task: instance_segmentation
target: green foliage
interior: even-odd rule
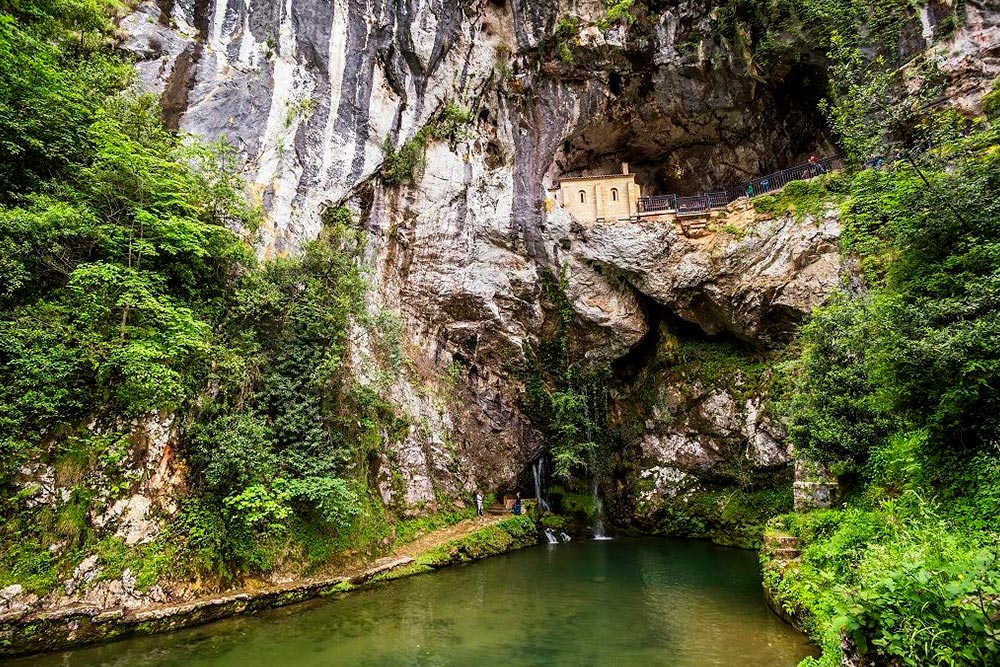
[[[896,565],[879,572],[879,577],[866,581],[833,623],[851,636],[859,647],[880,655],[901,658],[902,664],[914,667],[931,664],[989,664],[1000,659],[1000,641],[990,607],[1000,595],[1000,570],[995,549],[964,549],[953,535],[931,529],[907,532],[907,542],[885,548],[884,561],[895,560]]]
[[[108,53],[115,27],[109,14],[118,4],[110,0],[8,0],[0,3],[0,156],[0,204],[10,204],[13,197],[31,192],[41,183],[58,176],[71,174],[75,167],[86,162],[94,147],[87,133],[107,98],[115,95],[135,75],[125,58]]]
[[[144,591],[155,585],[162,575],[171,569],[178,566],[176,547],[162,538],[146,544],[127,545],[123,539],[115,536],[108,536],[96,545],[96,551],[102,569],[97,576],[96,581],[120,580],[127,569],[135,579],[135,585],[138,590]]]
[[[804,551],[801,560],[782,573],[764,556],[765,578],[781,604],[804,619],[814,635],[822,640],[824,655],[820,665],[839,664],[841,632],[847,635],[858,649],[875,658],[877,664],[927,665],[931,664],[970,665],[992,664],[1000,650],[1000,641],[993,626],[1000,582],[996,548],[955,527],[937,508],[910,492],[897,500],[884,500],[873,510],[823,511],[781,518],[782,527],[799,538]]]
[[[713,341],[688,338],[679,341],[671,360],[673,368],[685,377],[696,378],[707,387],[724,388],[746,398],[763,394],[770,364],[761,358],[755,358],[743,345],[730,341]]]
[[[829,174],[805,180],[793,181],[789,183],[778,193],[761,196],[752,200],[755,212],[774,216],[783,215],[792,215],[798,223],[808,218],[819,219],[828,208],[838,205],[845,199],[845,190],[844,177],[840,174]]]
[[[865,461],[870,448],[888,435],[894,426],[891,401],[880,395],[872,375],[876,373],[869,348],[871,341],[877,339],[881,323],[876,307],[869,300],[840,298],[816,313],[800,332],[802,355],[783,369],[791,375],[791,394],[785,407],[790,414],[789,435],[800,455],[824,462],[846,459]]]
[[[598,26],[602,31],[606,31],[613,27],[622,24],[630,24],[634,22],[635,18],[631,11],[633,5],[636,0],[605,0],[605,4],[606,10],[604,16],[598,20]]]
[[[608,388],[611,372],[609,366],[586,366],[573,360],[570,348],[570,330],[574,311],[565,294],[565,278],[547,275],[542,278],[545,297],[552,309],[553,330],[538,346],[527,354],[527,362],[522,374],[525,384],[526,410],[534,425],[545,434],[554,463],[554,475],[567,478],[587,472],[595,476],[598,451],[609,443],[612,437],[608,423]]]
[[[565,16],[559,20],[555,27],[554,35],[558,40],[565,41],[571,40],[578,37],[581,23],[579,17],[573,16]]]
[[[869,451],[869,457],[865,472],[871,487],[871,492],[876,498],[883,494],[889,497],[897,497],[905,491],[917,489],[922,481],[921,450],[926,441],[926,432],[916,432],[897,432],[874,444]]]
[[[383,147],[384,158],[382,170],[383,181],[388,185],[414,184],[422,175],[425,164],[425,155],[427,146],[432,138],[433,130],[430,126],[426,126],[396,150],[388,136],[385,141]]]
[[[467,125],[473,120],[474,116],[473,111],[453,101],[450,101],[445,107],[436,129],[436,135],[442,137],[447,137],[456,140],[464,138],[463,127]]]
[[[309,96],[293,102],[291,101],[286,102],[285,128],[290,128],[293,123],[297,120],[306,120],[315,113],[318,105],[317,101]]]
[[[1000,77],[993,82],[989,92],[983,97],[982,102],[984,113],[990,120],[995,122],[1000,121]]]
[[[382,432],[395,416],[367,390],[345,383],[341,370],[351,325],[362,312],[366,284],[355,261],[363,241],[349,214],[334,208],[326,216],[321,240],[307,245],[301,257],[277,260],[243,276],[230,296],[219,330],[225,346],[216,347],[217,365],[209,380],[217,389],[212,399],[203,403],[197,419],[189,425],[191,470],[203,496],[197,505],[189,510],[184,526],[194,549],[205,551],[200,560],[220,568],[273,567],[273,557],[260,553],[255,542],[257,534],[269,535],[280,544],[289,539],[310,539],[309,532],[320,531],[332,539],[350,532],[363,511],[368,456],[377,452]]]
[[[386,137],[383,148],[382,180],[388,185],[396,185],[413,184],[422,177],[425,166],[427,146],[433,139],[447,139],[452,142],[466,138],[465,128],[474,118],[474,112],[451,100],[445,105],[439,119],[422,127],[416,134],[397,149],[393,144],[390,137]]]
[[[494,70],[500,82],[503,83],[507,82],[512,78],[513,72],[511,65],[511,47],[505,43],[501,42],[496,45],[494,51],[495,61]]]
[[[224,173],[232,163],[226,148],[189,144],[163,131],[156,104],[149,97],[113,99],[87,133],[95,147],[91,162],[49,194],[32,195],[21,206],[0,209],[0,247],[14,249],[2,262],[14,277],[1,301],[7,310],[0,322],[1,402],[6,408],[0,421],[0,448],[14,457],[29,450],[43,432],[70,427],[101,401],[114,413],[128,417],[178,406],[198,388],[198,373],[208,363],[212,321],[228,275],[251,259],[248,252],[227,226],[236,223],[254,224],[254,213],[243,205],[230,177]]]
[[[562,486],[555,486],[547,490],[552,498],[556,506],[562,514],[573,515],[584,518],[588,520],[592,519],[597,509],[592,493],[577,493],[566,491]]]
[[[805,48],[830,49],[834,33],[850,37],[851,46],[862,46],[875,57],[881,57],[892,66],[900,65],[899,43],[905,23],[917,20],[910,3],[903,0],[879,1],[875,0],[729,0],[716,8],[713,23],[715,32],[730,40],[743,39],[748,42],[753,66],[762,73],[790,61]]]
[[[792,501],[790,488],[785,485],[771,488],[743,489],[733,486],[704,489],[695,489],[658,503],[654,532],[661,535],[707,538],[718,544],[751,549],[760,547],[764,527],[768,520],[791,509]]]
[[[889,325],[885,330],[882,363],[896,390],[899,407],[927,427],[931,442],[942,448],[977,449],[997,441],[1000,431],[994,386],[1000,373],[1000,351],[997,347],[999,293],[996,289],[1000,252],[1000,178],[1000,154],[994,147],[969,154],[946,172],[925,164],[924,173],[932,185],[912,193],[913,174],[901,178],[902,192],[895,193],[901,202],[908,193],[907,214],[888,217],[889,232],[897,249],[897,258],[887,272],[886,307]]]
[[[58,567],[58,557],[34,539],[30,531],[18,532],[5,530],[5,538],[9,541],[0,554],[0,588],[19,583],[26,591],[37,594],[44,594],[54,589],[60,581],[60,571]]]
[[[1000,296],[996,289],[1000,231],[996,224],[1000,203],[999,159],[994,136],[982,147],[959,154],[946,169],[929,162],[922,166],[923,179],[908,165],[884,172],[865,171],[855,179],[857,192],[845,207],[845,249],[861,253],[877,289],[865,296],[839,299],[818,313],[803,330],[803,353],[797,365],[799,395],[792,402],[791,435],[797,447],[825,461],[846,456],[859,459],[901,420],[927,432],[929,444],[941,451],[981,450],[1000,436],[994,387],[1000,376],[997,315]],[[969,145],[983,145],[980,135]]]
[[[879,154],[881,145],[898,128],[904,108],[893,104],[893,79],[881,57],[869,62],[858,46],[849,38],[835,32],[832,37],[830,57],[832,61],[831,76],[831,97],[833,101],[824,100],[820,108],[826,113],[831,127],[840,139],[846,155],[857,163]]]
[[[250,245],[234,231],[254,232],[261,214],[246,203],[234,151],[222,142],[209,145],[166,130],[155,98],[121,92],[135,76],[126,59],[113,50],[112,2],[103,0],[0,2],[0,376],[0,579],[42,591],[70,573],[84,553],[98,552],[109,577],[130,568],[145,587],[168,569],[233,576],[245,571],[271,569],[286,558],[322,559],[351,542],[361,551],[383,539],[388,529],[381,502],[373,502],[367,473],[385,438],[398,437],[402,428],[391,407],[373,392],[346,382],[342,367],[349,334],[361,319],[366,284],[357,263],[364,235],[343,207],[327,210],[321,237],[296,258],[282,258],[257,267]],[[136,444],[128,436],[129,421],[164,411],[174,412],[182,432],[178,455],[188,462],[191,490],[178,517],[154,544],[131,549],[113,540],[99,541],[89,518],[136,482],[123,474]],[[38,489],[14,493],[13,474],[27,461],[53,465],[58,486],[72,489],[68,499],[32,507],[27,501]],[[311,100],[289,107],[289,122],[313,112]],[[450,123],[466,117],[452,109]]]
[[[807,545],[801,560],[784,571],[768,566],[767,582],[788,609],[804,618],[825,649],[821,665],[839,664],[842,634],[879,664],[922,665],[975,665],[996,663],[1000,645],[995,625],[1000,582],[996,534],[1000,496],[1000,432],[994,388],[1000,380],[997,301],[1000,188],[1000,143],[995,129],[985,128],[961,139],[947,113],[923,120],[931,136],[942,139],[910,163],[861,172],[853,179],[850,198],[843,206],[843,249],[860,257],[869,285],[868,292],[839,297],[816,313],[802,332],[800,356],[790,366],[794,391],[788,403],[791,436],[799,454],[826,461],[839,461],[858,478],[861,487],[849,497],[848,509],[786,518],[783,527]]]
[[[526,515],[508,517],[497,523],[480,529],[469,535],[454,539],[417,557],[416,564],[428,567],[437,568],[496,555],[537,543],[537,529],[531,518]]]
[[[579,44],[579,34],[581,26],[581,20],[577,17],[572,15],[561,18],[556,25],[554,33],[554,37],[558,53],[561,61],[567,65],[572,65],[575,60],[573,52],[573,48]]]

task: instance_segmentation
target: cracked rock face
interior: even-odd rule
[[[244,157],[250,194],[268,213],[260,249],[262,257],[292,252],[319,233],[323,208],[344,204],[353,208],[370,236],[365,261],[372,287],[368,309],[398,316],[404,331],[405,371],[386,371],[369,336],[359,330],[350,356],[356,377],[395,404],[411,427],[389,447],[380,466],[381,494],[390,506],[435,509],[439,498],[510,484],[545,446],[520,409],[520,385],[512,371],[543,329],[542,275],[564,276],[579,346],[587,359],[608,363],[626,355],[649,333],[648,309],[666,309],[710,334],[734,335],[761,351],[779,347],[839,283],[838,224],[834,210],[816,220],[757,220],[750,211],[731,210],[720,224],[737,230],[688,239],[672,224],[580,225],[559,209],[546,209],[546,187],[566,173],[609,171],[622,160],[631,161],[648,193],[712,187],[831,148],[805,82],[822,76],[819,54],[805,54],[801,67],[752,76],[742,50],[711,35],[710,7],[692,0],[673,3],[625,28],[597,29],[605,3],[513,0],[144,0],[122,24],[145,86],[162,96],[170,124],[211,139],[225,135]],[[986,80],[997,68],[997,12],[982,1],[968,1],[968,23],[940,46],[952,86],[974,104]],[[387,144],[398,148],[428,123],[438,128],[448,103],[470,110],[472,122],[431,141],[416,183],[388,188],[378,176]],[[744,426],[753,411],[739,404],[741,444],[762,467],[787,458],[779,433]],[[667,468],[688,448],[689,433],[649,434],[642,447]],[[567,64],[553,38],[557,21],[573,12],[583,20]],[[126,534],[141,542],[143,508],[128,500],[116,515]],[[704,405],[722,419],[731,410],[716,397]],[[705,444],[687,463],[717,456]],[[930,38],[917,30],[913,48],[926,48]]]
[[[821,218],[799,221],[791,217],[758,221],[752,210],[734,210],[716,221],[716,226],[729,231],[687,239],[676,223],[653,221],[602,223],[553,228],[563,234],[566,262],[572,268],[571,291],[583,320],[603,324],[613,337],[633,345],[645,329],[637,317],[636,300],[621,296],[624,285],[698,326],[707,334],[731,333],[757,347],[772,348],[787,342],[797,326],[813,308],[822,304],[838,284],[840,224],[834,209]],[[588,304],[600,303],[596,322]]]
[[[707,387],[696,381],[692,384],[664,382],[656,384],[644,430],[639,440],[638,475],[642,489],[636,500],[635,520],[653,520],[661,502],[700,488],[702,481],[716,479],[732,482],[732,468],[742,469],[751,475],[784,468],[792,458],[783,426],[765,413],[760,397],[742,398],[738,396],[743,379],[737,376],[729,379],[732,384]]]

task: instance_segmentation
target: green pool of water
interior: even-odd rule
[[[701,542],[652,538],[573,543],[540,547],[391,583],[375,589],[169,634],[14,661],[16,667],[148,667],[451,667],[501,666],[634,667],[791,667],[814,651],[805,638],[778,619],[764,606],[756,554]]]

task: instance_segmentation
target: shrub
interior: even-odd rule
[[[605,0],[606,11],[603,17],[598,21],[598,25],[601,30],[605,31],[619,24],[630,24],[634,22],[635,18],[631,11],[633,5],[636,0]]]
[[[417,181],[422,176],[425,163],[425,152],[432,135],[431,126],[424,126],[414,137],[403,144],[398,150],[394,148],[388,136],[385,141],[383,147],[384,158],[382,170],[383,181],[388,185],[396,185],[411,184]]]
[[[556,25],[554,34],[560,59],[564,64],[571,65],[574,63],[573,47],[578,44],[581,22],[579,18],[575,16],[568,16],[561,19]]]
[[[877,548],[864,562],[865,570],[858,589],[848,590],[848,597],[832,626],[846,632],[861,650],[910,667],[945,664],[954,665],[983,665],[995,663],[1000,657],[1000,638],[996,629],[997,603],[1000,598],[1000,565],[995,549],[964,548],[955,536],[929,527],[908,533],[904,544]]]
[[[445,107],[437,127],[436,136],[447,137],[453,140],[458,140],[464,138],[462,128],[471,122],[474,117],[473,111],[451,100]]]
[[[989,92],[983,97],[982,102],[984,113],[991,121],[996,121],[1000,120],[1000,77],[993,82]]]
[[[878,391],[875,365],[868,350],[880,327],[879,305],[870,300],[840,297],[827,307],[817,311],[801,331],[802,351],[798,359],[783,369],[790,377],[791,393],[783,407],[789,414],[789,436],[800,454],[818,461],[827,462],[849,459],[867,461],[868,452],[892,431],[894,424],[891,402]]]

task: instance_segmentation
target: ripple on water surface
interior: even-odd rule
[[[15,661],[10,667],[285,667],[469,667],[481,665],[567,667],[704,667],[718,665],[737,667],[792,667],[813,650],[804,637],[779,620],[764,606],[756,554],[695,541],[639,539],[548,545],[404,580],[376,589],[170,634]]]

